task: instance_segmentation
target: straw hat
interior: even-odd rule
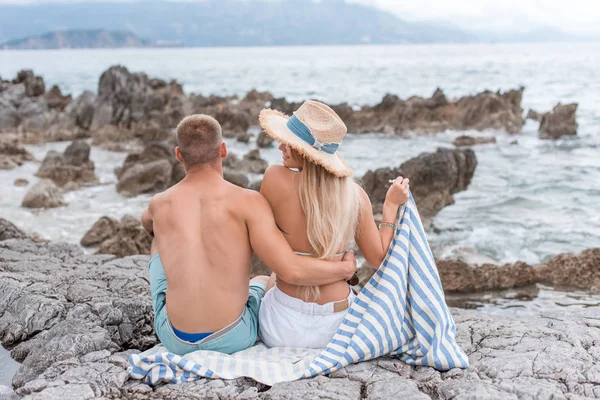
[[[316,101],[310,100],[303,103],[293,115],[289,117],[278,111],[270,109],[264,109],[260,112],[259,121],[261,126],[269,136],[279,142],[285,143],[315,163],[323,167],[330,173],[339,177],[347,177],[352,175],[352,171],[341,157],[337,151],[345,136],[347,129],[340,117],[328,106]]]

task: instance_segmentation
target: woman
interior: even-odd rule
[[[290,118],[274,110],[262,110],[259,121],[267,134],[279,142],[283,158],[283,166],[271,166],[266,172],[260,189],[272,208],[277,224],[292,248],[299,254],[330,260],[340,260],[353,238],[369,264],[377,269],[385,257],[395,231],[395,223],[399,207],[408,200],[408,179],[397,178],[388,190],[383,209],[383,223],[377,228],[373,218],[371,203],[366,193],[351,178],[352,172],[336,152],[346,133],[346,126],[330,107],[315,101],[307,101]],[[333,282],[316,287],[299,287],[277,279],[276,286],[265,294],[259,313],[259,336],[268,347],[283,346],[309,348],[324,348],[336,332],[355,296],[346,281]]]

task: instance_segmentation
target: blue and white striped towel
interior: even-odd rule
[[[330,373],[350,364],[373,359],[384,355],[396,356],[408,365],[429,366],[441,371],[468,367],[468,358],[455,342],[455,325],[445,301],[442,287],[434,260],[424,232],[415,202],[412,198],[400,211],[398,227],[387,255],[381,266],[358,295],[329,345],[323,350],[284,348],[268,348],[259,344],[247,350],[231,355],[205,351],[196,351],[183,357],[170,353],[161,345],[142,353],[130,356],[130,376],[152,385],[167,382],[175,383],[192,381],[203,377],[229,379],[248,377],[267,385]]]

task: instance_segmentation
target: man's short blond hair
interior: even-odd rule
[[[185,117],[178,125],[176,129],[176,133],[177,141],[185,166],[189,168],[206,164],[213,162],[219,157],[219,151],[222,140],[222,129],[218,121],[211,116],[200,114],[196,114]]]

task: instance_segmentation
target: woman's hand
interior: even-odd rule
[[[404,204],[408,201],[409,197],[409,179],[399,176],[394,180],[389,182],[392,183],[386,195],[385,202],[389,205],[398,207]]]

